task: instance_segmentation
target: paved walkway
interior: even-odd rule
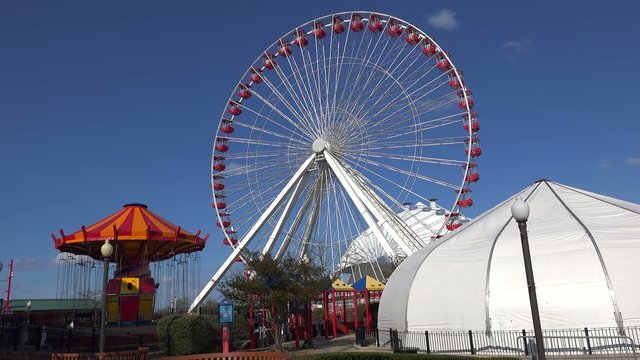
[[[390,348],[375,347],[375,344],[363,347],[355,344],[355,334],[350,334],[331,339],[324,339],[324,337],[317,337],[313,339],[314,349],[294,350],[295,346],[295,342],[285,342],[282,348],[287,349],[293,353],[298,354],[329,353],[327,352],[360,352],[364,351],[375,352],[391,352]]]

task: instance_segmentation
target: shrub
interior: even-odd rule
[[[215,340],[220,334],[212,316],[206,315],[170,315],[164,317],[158,322],[157,329],[158,338],[161,344],[161,350],[168,355],[182,355],[204,353],[215,352],[217,345]]]
[[[182,315],[167,315],[160,319],[157,323],[156,330],[157,336],[160,343],[161,351],[166,354],[169,354],[170,350],[175,347],[175,345],[169,333],[169,328],[174,321]]]

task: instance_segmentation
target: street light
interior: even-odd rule
[[[109,259],[113,253],[113,247],[107,239],[101,248],[101,253],[103,257],[104,262],[103,267],[103,277],[102,300],[101,325],[100,326],[100,335],[99,352],[104,352],[105,338],[105,326],[107,314],[106,294],[107,288],[108,277]]]
[[[32,304],[31,300],[29,300],[26,305],[27,315],[27,326],[30,322],[30,312]]]
[[[513,217],[517,222],[520,233],[528,289],[535,337],[536,341],[537,354],[539,360],[545,360],[544,346],[541,326],[537,299],[530,252],[526,225],[530,211],[529,206],[519,197],[517,197],[511,207],[511,212]]]

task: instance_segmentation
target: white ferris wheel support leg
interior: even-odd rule
[[[263,256],[272,251],[274,244],[275,240],[279,237],[281,232],[284,224],[290,215],[294,205],[297,201],[307,181],[308,177],[308,172],[305,172],[300,180],[296,184],[296,186],[286,205],[265,246],[262,252]]]
[[[394,250],[391,247],[386,238],[383,234],[378,224],[369,212],[367,208],[356,194],[357,190],[352,188],[348,180],[345,178],[349,177],[343,173],[341,167],[329,152],[325,151],[324,155],[327,162],[330,167],[336,175],[339,181],[344,188],[365,221],[369,226],[373,233],[380,243],[389,257],[393,257],[396,255]]]
[[[322,186],[323,182],[318,181],[312,195],[316,198],[312,203],[313,208],[312,208],[309,220],[306,225],[301,244],[297,255],[299,259],[302,259],[305,253],[314,228],[316,227],[317,221],[320,213],[320,209],[322,206],[323,195]]]
[[[245,247],[249,244],[264,225],[267,219],[272,215],[275,210],[281,203],[294,186],[306,172],[311,164],[315,159],[316,154],[312,154],[301,166],[274,200],[264,212],[253,226],[242,239],[238,245],[229,256],[207,284],[201,291],[197,297],[195,298],[188,311],[189,314],[200,305],[217,284],[220,279],[232,266],[236,258]]]
[[[336,161],[330,153],[325,152],[325,157],[334,171],[336,173],[341,172],[344,177],[344,181],[348,183],[358,197],[369,211],[378,219],[380,224],[394,240],[402,249],[407,256],[411,255],[414,251],[407,243],[389,223],[388,218],[384,216],[374,204],[374,203],[360,188],[347,174],[346,170]]]
[[[292,234],[296,233],[303,219],[306,212],[310,205],[313,198],[309,192],[305,199],[301,208],[298,212],[292,223],[281,244],[274,258],[275,259],[279,259],[287,250],[292,239]]]
[[[379,220],[382,226],[402,249],[408,257],[409,256],[418,249],[414,246],[412,246],[405,240],[412,235],[405,230],[406,225],[401,224],[402,220],[396,218],[394,212],[390,209],[386,209],[387,214],[383,213],[376,205],[376,202],[380,206],[385,206],[380,199],[376,199],[375,194],[362,187],[367,185],[356,183],[353,179],[350,175],[346,180],[350,181],[353,187],[359,190],[356,194],[360,195],[363,202],[369,209]],[[420,243],[419,239],[414,238],[413,242]],[[405,234],[404,236],[399,233],[399,231]],[[398,228],[393,228],[392,224],[396,226]],[[344,169],[342,170],[346,172],[348,170]]]

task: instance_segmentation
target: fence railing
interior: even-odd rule
[[[0,325],[0,347],[14,351],[21,350],[57,352],[97,352],[99,345],[99,328],[57,328],[21,323],[13,323],[5,322]],[[122,350],[133,350],[143,346],[152,346],[157,345],[158,341],[155,334],[112,333],[108,331],[105,336],[106,349],[111,351]]]
[[[374,329],[369,331],[366,331],[365,327],[359,327],[354,330],[355,336],[355,341],[356,345],[365,346],[374,345],[379,347],[380,346],[378,334],[378,330]]]
[[[395,350],[410,349],[415,349],[420,352],[435,353],[486,355],[505,355],[528,356],[535,351],[535,341],[533,331],[494,331],[490,332],[478,331],[400,331],[393,329],[379,329],[379,346],[391,347]],[[545,352],[551,355],[601,355],[614,358],[620,355],[635,359],[640,350],[640,327],[628,327],[621,332],[616,328],[594,328],[551,330],[543,330],[543,337]]]

